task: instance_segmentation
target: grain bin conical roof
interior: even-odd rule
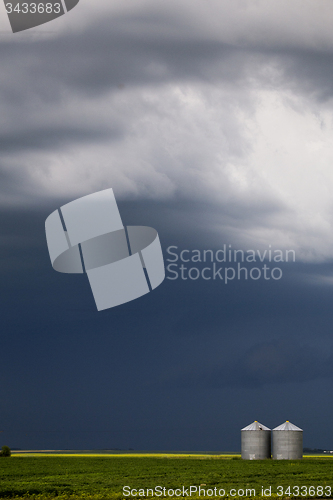
[[[288,421],[287,421],[273,429],[273,431],[303,431],[303,430],[295,425]]]
[[[253,431],[262,430],[268,431],[272,430],[270,429],[264,425],[258,422],[259,421],[254,421],[254,422],[240,430],[245,431]]]

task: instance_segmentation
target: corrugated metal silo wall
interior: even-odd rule
[[[301,459],[303,455],[303,431],[282,430],[276,431],[272,430],[272,439],[273,443],[272,450],[273,459]]]
[[[249,460],[254,460],[271,458],[271,431],[265,430],[241,430],[241,447],[242,459]]]

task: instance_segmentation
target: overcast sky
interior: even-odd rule
[[[101,448],[239,450],[239,429],[256,419],[273,428],[287,419],[304,429],[304,445],[333,448],[332,405],[333,193],[333,41],[331,0],[142,0],[82,0],[71,12],[41,27],[12,35],[4,7],[0,6],[0,250],[2,338],[1,383],[0,438],[12,447]],[[227,285],[218,281],[168,279],[152,294],[100,314],[96,311],[86,277],[60,274],[51,269],[45,241],[44,220],[54,209],[78,197],[112,186],[125,224],[151,225],[159,232],[165,257],[170,244],[182,249],[222,248],[224,244],[243,249],[294,249],[297,262],[282,263],[282,280],[234,281]]]

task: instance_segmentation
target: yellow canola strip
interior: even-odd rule
[[[174,453],[99,453],[91,453],[87,452],[79,453],[66,453],[47,451],[12,451],[12,457],[80,457],[103,458],[157,458],[161,459],[165,458],[180,459],[184,458],[193,459],[230,459],[234,457],[242,458],[240,454],[218,454]],[[320,454],[316,455],[303,455],[303,459],[319,459],[324,458],[331,459],[333,458],[333,454]]]
[[[234,454],[203,454],[187,453],[189,454],[171,453],[166,454],[164,453],[69,453],[53,452],[43,451],[39,452],[35,451],[21,451],[17,452],[12,452],[12,457],[26,457],[31,456],[36,457],[40,456],[45,457],[49,456],[52,457],[97,457],[104,458],[102,457],[122,458],[124,457],[129,458],[134,457],[141,458],[145,457],[154,458],[199,458],[203,459],[216,458],[240,457],[240,455]]]

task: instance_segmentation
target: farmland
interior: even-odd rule
[[[70,499],[100,500],[104,499],[161,498],[182,497],[195,498],[220,498],[225,491],[225,498],[333,498],[333,458],[328,456],[306,457],[300,461],[242,461],[238,455],[212,454],[153,454],[61,453],[16,453],[10,458],[0,459],[0,498],[12,498],[44,500],[55,498],[59,500]],[[266,491],[266,496],[263,495],[262,486]],[[199,497],[199,486],[202,492]],[[271,491],[266,490],[271,485]],[[124,486],[129,487],[123,491]]]

